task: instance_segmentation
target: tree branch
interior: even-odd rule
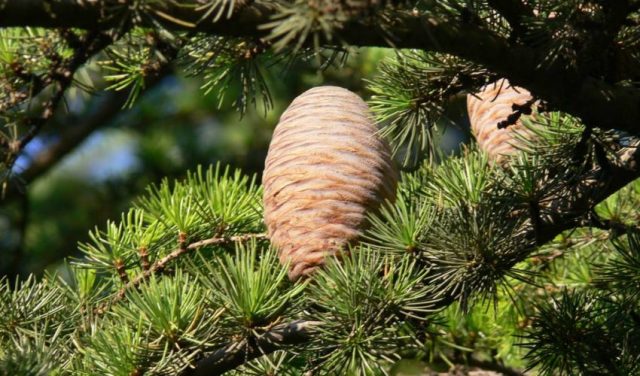
[[[118,114],[122,113],[122,108],[127,102],[130,93],[124,91],[118,92],[108,92],[99,107],[92,113],[85,116],[80,124],[67,128],[61,132],[60,137],[52,146],[35,156],[26,170],[12,178],[7,184],[4,196],[0,198],[0,202],[5,203],[22,192],[24,186],[29,184],[38,177],[45,173],[79,145],[91,134],[96,130],[110,123]],[[148,70],[145,81],[140,94],[153,88],[165,77],[172,72],[172,60],[177,56],[178,48],[167,44],[161,40],[156,40],[156,46],[164,49],[168,59]],[[61,90],[60,95],[65,93]]]
[[[96,308],[95,312],[99,314],[103,313],[113,304],[125,298],[127,291],[137,288],[141,284],[152,276],[158,274],[162,273],[171,262],[192,251],[207,246],[211,245],[228,244],[236,242],[246,241],[250,239],[261,239],[266,238],[266,234],[244,234],[230,237],[216,237],[199,241],[189,244],[183,243],[181,234],[180,246],[169,254],[153,263],[148,270],[145,270],[135,278],[128,282],[108,301]]]
[[[568,181],[564,190],[542,200],[542,225],[540,229],[541,236],[536,245],[545,244],[564,230],[576,227],[581,224],[580,220],[590,213],[596,205],[631,182],[640,177],[640,149],[637,143],[631,147],[624,149],[619,155],[618,162],[607,166],[596,167],[574,179],[573,183]]]
[[[181,376],[209,376],[220,375],[258,357],[271,353],[286,346],[300,344],[307,342],[311,337],[314,328],[322,324],[320,321],[310,321],[298,320],[293,322],[280,325],[258,337],[253,338],[232,343],[210,354],[201,360],[197,362],[194,368],[186,370]]]
[[[117,115],[122,114],[122,108],[128,97],[128,92],[123,91],[119,92],[108,92],[101,98],[96,110],[82,118],[79,123],[71,127],[65,128],[60,132],[59,137],[51,146],[36,155],[25,170],[15,175],[8,184],[5,195],[0,202],[7,203],[23,193],[25,187],[47,172],[88,138],[94,132],[99,129],[108,126]],[[144,91],[148,91],[154,87],[169,73],[169,68],[165,70],[146,83]]]
[[[422,49],[455,55],[483,65],[502,77],[508,78],[512,84],[526,88],[536,97],[548,103],[550,110],[558,110],[580,117],[584,123],[592,127],[625,130],[636,134],[640,133],[640,89],[620,86],[586,75],[574,68],[567,68],[561,63],[542,65],[546,56],[546,50],[526,46],[509,41],[481,25],[460,20],[439,20],[428,14],[423,15],[399,11],[392,17],[394,21],[386,29],[394,31],[392,37],[382,32],[371,32],[378,29],[375,25],[356,19],[346,23],[336,33],[337,39],[354,46],[378,46]],[[72,27],[90,29],[106,29],[122,24],[127,16],[126,6],[106,1],[95,1],[61,0],[53,2],[41,0],[5,0],[6,4],[0,14],[0,27],[15,26]],[[247,6],[240,9],[230,18],[215,22],[201,19],[202,13],[196,10],[197,0],[186,5],[173,2],[164,2],[158,7],[147,11],[150,16],[141,20],[141,24],[150,26],[155,22],[173,30],[188,30],[224,36],[240,36],[254,38],[264,38],[269,32],[261,26],[270,21],[275,13],[274,7],[262,4]],[[522,11],[513,1],[493,0],[515,22],[516,16]],[[107,4],[122,10],[118,12],[108,11]],[[157,14],[171,14],[172,20]]]
[[[52,71],[49,76],[36,90],[42,91],[51,86],[53,92],[51,96],[43,103],[40,115],[36,117],[27,117],[24,121],[24,125],[28,126],[28,130],[17,139],[1,145],[5,149],[4,162],[7,170],[12,170],[18,156],[24,149],[36,136],[47,122],[53,117],[55,111],[63,100],[65,92],[73,84],[73,77],[77,70],[90,58],[95,54],[110,44],[115,40],[115,36],[106,32],[97,31],[93,32],[89,32],[81,41],[79,46],[75,49],[72,57],[66,60],[61,59],[51,67]]]
[[[127,2],[112,0],[58,0],[54,1],[42,0],[5,0],[0,2],[0,27],[38,26],[48,28],[72,27],[90,30],[103,30],[121,27],[130,23],[132,14],[129,9]],[[223,18],[214,23],[211,19],[202,20],[203,12],[196,9],[204,4],[199,0],[181,2],[169,1],[156,3],[145,12],[151,17],[142,18],[138,22],[143,26],[153,27],[155,23],[174,30],[193,30],[196,25],[198,31],[216,34],[234,36],[255,36],[266,35],[267,31],[259,31],[258,25],[265,23],[274,12],[273,7],[262,4],[256,4],[240,8],[232,18]]]
[[[23,192],[24,186],[29,184],[47,172],[61,160],[78,146],[90,135],[96,130],[109,124],[114,117],[120,113],[127,98],[127,93],[121,92],[111,92],[106,94],[103,98],[99,98],[100,103],[95,111],[88,115],[82,118],[80,123],[72,127],[64,128],[59,135],[59,138],[49,147],[36,155],[25,170],[15,175],[10,181],[3,201],[6,202],[10,201]]]
[[[636,225],[629,225],[623,222],[618,220],[606,219],[602,218],[594,211],[592,211],[590,217],[585,224],[586,227],[590,227],[609,232],[609,237],[615,238],[630,233],[640,233],[640,227]]]
[[[533,11],[530,6],[521,0],[488,0],[488,4],[502,15],[506,19],[514,33],[514,36],[522,36],[526,30],[522,19],[527,16],[534,16]]]

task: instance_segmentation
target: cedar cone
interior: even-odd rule
[[[487,153],[491,161],[501,163],[509,156],[515,154],[522,146],[522,139],[530,139],[534,136],[532,132],[522,124],[521,120],[524,114],[512,124],[500,129],[497,124],[506,121],[511,116],[515,116],[516,112],[512,105],[523,105],[532,100],[532,96],[526,89],[511,86],[505,78],[494,83],[486,85],[477,93],[467,96],[467,109],[472,131],[480,148]],[[535,103],[531,107],[536,107]]]
[[[297,97],[282,115],[271,140],[262,181],[264,189],[264,216],[271,242],[279,251],[281,263],[290,263],[289,278],[295,280],[310,273],[323,264],[326,256],[339,255],[341,249],[357,240],[366,226],[367,213],[375,212],[385,200],[394,201],[397,182],[397,172],[393,163],[389,146],[379,135],[368,106],[359,96],[345,89],[331,86],[323,86],[311,89]]]

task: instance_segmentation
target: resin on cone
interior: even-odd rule
[[[467,108],[472,132],[480,148],[486,152],[491,160],[495,162],[502,162],[509,156],[520,150],[523,139],[530,139],[534,134],[522,124],[522,119],[528,115],[523,115],[516,122],[503,129],[498,129],[498,123],[507,119],[514,111],[513,104],[522,105],[531,100],[532,96],[526,89],[511,86],[507,80],[503,79],[485,86],[477,93],[467,96]]]
[[[357,95],[343,88],[327,86],[310,89],[296,98],[282,115],[271,140],[263,176],[264,200],[264,216],[271,242],[278,250],[281,262],[290,264],[289,278],[294,280],[307,275],[322,264],[327,256],[337,255],[349,245],[357,240],[367,225],[366,215],[376,211],[385,200],[394,200],[397,181],[397,172],[393,163],[389,145],[380,137],[367,104]]]

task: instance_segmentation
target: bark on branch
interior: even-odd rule
[[[107,309],[115,303],[125,298],[127,292],[137,288],[144,282],[153,276],[164,272],[168,265],[175,260],[187,254],[204,247],[214,245],[229,244],[246,241],[252,239],[262,239],[266,238],[266,234],[249,234],[237,235],[229,237],[214,237],[187,244],[185,239],[182,238],[183,234],[180,234],[179,247],[162,258],[153,263],[149,268],[138,275],[132,280],[126,281],[124,286],[109,300],[95,309],[96,313],[100,314],[104,313]]]
[[[116,115],[120,113],[127,98],[127,93],[121,92],[109,93],[103,98],[97,98],[100,102],[93,113],[83,118],[79,123],[72,127],[65,128],[60,132],[58,140],[49,147],[35,155],[25,170],[16,174],[9,182],[4,196],[0,201],[0,203],[5,204],[12,201],[18,196],[24,193],[28,185],[41,176],[46,173],[84,141],[86,138],[99,128],[107,126]]]
[[[460,20],[439,20],[428,14],[418,14],[399,11],[392,18],[396,20],[387,29],[394,33],[391,38],[366,20],[353,19],[336,32],[336,39],[353,46],[378,46],[421,49],[452,54],[483,65],[514,84],[528,89],[537,98],[545,100],[551,110],[560,110],[578,117],[591,127],[625,130],[636,134],[640,134],[640,89],[633,87],[624,87],[591,77],[561,64],[541,65],[546,55],[546,51],[506,39],[479,24]],[[120,2],[105,0],[100,1],[60,0],[55,1],[35,0],[4,0],[4,6],[0,11],[0,27],[17,26],[70,27],[89,29],[107,29],[131,22],[132,12]],[[261,26],[272,20],[275,11],[273,7],[262,4],[243,7],[230,18],[224,18],[214,22],[209,19],[202,19],[203,12],[197,9],[198,0],[186,3],[166,2],[156,8],[147,9],[139,21],[142,25],[156,23],[175,30],[188,30],[224,36],[240,36],[263,39],[269,32]],[[514,23],[526,9],[514,5],[517,1],[493,0],[494,5]]]
[[[214,352],[203,359],[196,363],[195,368],[186,370],[181,376],[207,376],[220,375],[258,357],[271,353],[285,346],[300,344],[307,342],[311,337],[314,328],[321,324],[321,322],[300,320],[289,323],[280,325],[267,332],[259,337],[253,338],[249,341],[245,340],[236,343],[232,343]]]
[[[48,171],[77,147],[96,130],[109,124],[117,115],[121,113],[130,93],[123,91],[106,93],[105,98],[98,98],[99,103],[94,111],[84,117],[72,127],[66,127],[58,134],[59,138],[49,147],[35,155],[26,169],[18,174],[14,175],[7,184],[7,188],[0,200],[0,204],[5,204],[12,201],[16,196],[23,194],[27,185]],[[140,94],[147,92],[153,88],[165,77],[173,71],[171,59],[175,58],[178,51],[176,48],[170,47],[168,51],[169,60],[158,65],[148,72],[146,79]],[[63,95],[65,91],[61,91],[59,95]]]
[[[130,25],[135,14],[127,2],[112,0],[2,0],[0,4],[0,27],[38,26],[48,28],[77,28],[91,30],[117,28]],[[166,1],[156,5],[152,8],[142,10],[149,16],[143,17],[136,21],[142,26],[151,26],[159,24],[169,29],[178,30],[192,30],[197,27],[198,31],[215,34],[236,36],[265,35],[265,31],[258,30],[257,26],[267,21],[274,11],[271,6],[257,5],[241,8],[231,19],[223,18],[214,23],[211,19],[202,20],[204,11],[196,9],[204,4],[202,0],[193,0],[189,2]]]
[[[533,12],[529,5],[521,0],[488,0],[488,4],[497,11],[505,18],[516,35],[523,35],[526,28],[524,27],[523,18],[529,16],[533,16]]]

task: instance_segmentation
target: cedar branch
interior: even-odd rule
[[[72,85],[74,73],[94,55],[110,44],[115,40],[116,36],[109,32],[96,31],[88,33],[83,39],[71,58],[65,61],[54,65],[52,69],[58,74],[52,77],[49,85],[44,85],[38,88],[41,91],[48,87],[52,87],[54,93],[43,103],[40,116],[26,118],[22,124],[29,128],[20,138],[6,145],[6,151],[4,157],[7,170],[12,169],[21,151],[32,141],[45,125],[53,116],[56,109],[63,100],[65,92]]]
[[[171,262],[192,251],[206,246],[215,245],[229,244],[237,242],[243,242],[252,239],[265,239],[267,234],[244,234],[227,237],[215,237],[202,240],[181,246],[174,250],[170,253],[152,264],[149,269],[144,271],[126,284],[108,301],[96,308],[96,313],[104,313],[108,307],[125,298],[127,292],[137,287],[153,275],[162,273]]]
[[[95,131],[100,128],[109,125],[116,116],[122,113],[122,108],[127,102],[129,93],[124,91],[118,92],[107,92],[103,98],[97,98],[98,103],[95,110],[85,116],[79,121],[73,119],[74,126],[67,126],[59,133],[59,137],[52,145],[36,154],[26,169],[19,173],[14,173],[7,185],[4,194],[0,199],[0,203],[4,204],[9,202],[17,196],[24,194],[24,187],[47,172],[66,156],[70,153]],[[153,88],[165,77],[172,72],[172,59],[177,56],[178,49],[171,46],[163,46],[169,58],[148,71],[141,93],[147,92]],[[161,41],[157,41],[156,45],[160,47]],[[58,95],[63,96],[64,91],[60,91]]]
[[[512,84],[528,89],[534,96],[548,103],[550,110],[559,110],[580,118],[587,126],[608,129],[620,129],[636,134],[640,134],[640,88],[618,85],[582,72],[577,67],[588,66],[588,62],[580,62],[574,67],[567,67],[561,62],[544,66],[547,50],[504,38],[481,23],[469,22],[457,18],[439,19],[428,13],[420,14],[400,10],[394,13],[390,23],[384,29],[394,31],[391,36],[383,31],[369,18],[351,20],[335,31],[336,38],[349,45],[362,47],[375,46],[420,49],[451,54],[481,64],[498,75],[509,79]],[[65,27],[106,30],[127,23],[127,14],[125,10],[115,15],[108,12],[109,7],[123,7],[122,3],[104,0],[90,2],[74,0],[60,0],[53,2],[42,0],[5,0],[4,8],[0,12],[0,27],[20,26]],[[232,17],[219,20],[202,20],[202,13],[197,7],[198,1],[194,0],[185,3],[165,2],[149,12],[150,16],[141,20],[142,26],[153,27],[154,22],[172,30],[188,30],[222,36],[244,37],[258,39],[267,37],[269,30],[261,26],[270,22],[276,13],[275,7],[266,3],[259,3],[239,9]],[[502,0],[493,3],[500,4],[506,14],[518,15],[522,10],[507,10],[508,1]],[[159,11],[182,21],[176,22],[152,14]]]
[[[521,36],[525,33],[526,29],[523,22],[523,18],[534,15],[533,11],[528,4],[520,0],[488,0],[488,4],[497,11],[505,18],[516,35]]]
[[[220,375],[237,367],[249,361],[287,346],[301,344],[308,342],[312,335],[314,329],[323,323],[319,321],[312,321],[298,320],[292,322],[279,325],[258,337],[252,338],[251,341],[243,340],[239,342],[232,342],[208,355],[204,358],[197,362],[194,368],[187,369],[181,376],[207,376]]]
[[[520,257],[513,265],[530,257],[537,247],[552,240],[563,231],[584,225],[584,219],[592,210],[594,206],[640,176],[640,150],[635,145],[620,152],[617,164],[605,168],[595,167],[574,179],[574,183],[567,182],[567,188],[561,193],[555,193],[550,197],[544,197],[540,201],[546,209],[542,213],[539,224],[535,225],[530,221],[518,235],[523,240],[518,244],[523,244],[521,249],[515,250]],[[268,343],[261,347],[250,347],[231,344],[216,351],[197,363],[194,368],[182,376],[219,375],[242,364],[246,361],[272,352],[286,345],[304,343],[310,339],[309,328],[297,321],[295,326],[289,326],[283,331],[277,331],[277,335],[270,337]],[[456,301],[455,297],[447,296],[439,303],[444,307]]]

